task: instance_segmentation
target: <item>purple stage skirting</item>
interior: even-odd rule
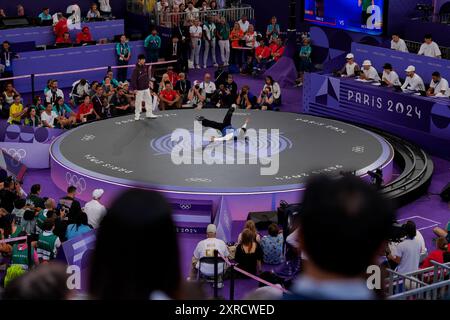
[[[35,42],[35,45],[53,45],[55,42],[55,37],[52,26],[43,26],[41,27],[31,27],[19,28],[0,30],[0,37],[1,41],[8,41],[12,43],[29,42]],[[82,22],[81,27],[86,26],[90,28],[91,33],[94,40],[98,40],[103,38],[112,39],[113,37],[124,33],[124,20],[119,19],[117,20],[113,20],[94,22]],[[71,30],[70,32],[72,40],[75,40],[76,34],[81,30]]]
[[[356,60],[360,65],[366,59],[371,60],[373,66],[380,72],[382,72],[384,63],[391,63],[401,78],[405,78],[405,69],[410,65],[414,65],[416,68],[416,73],[420,75],[426,84],[431,81],[431,74],[435,71],[439,71],[444,78],[450,79],[450,60],[421,56],[411,53],[406,53],[392,50],[388,48],[367,45],[353,42],[352,45],[352,52],[355,56]]]
[[[377,87],[367,83],[358,82],[352,79],[339,78],[318,74],[305,74],[304,89],[304,108],[305,112],[313,115],[329,117],[354,123],[367,125],[387,131],[418,144],[424,149],[433,154],[450,159],[450,100],[446,98],[435,98],[425,97],[399,92],[394,92],[392,88]]]

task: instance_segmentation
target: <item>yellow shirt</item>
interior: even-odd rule
[[[13,103],[10,107],[9,119],[8,122],[11,123],[12,123],[12,121],[20,122],[21,121],[21,117],[17,117],[15,118],[11,115],[22,112],[23,110],[23,105],[19,103],[20,104],[17,104]]]

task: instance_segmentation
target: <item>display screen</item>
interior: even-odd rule
[[[379,35],[383,33],[383,13],[385,0],[305,0],[305,10],[304,19],[312,23],[330,27],[371,34],[375,35]]]

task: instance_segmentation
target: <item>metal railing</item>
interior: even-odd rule
[[[410,53],[418,53],[419,50],[422,43],[408,40],[405,40],[405,42],[407,46]],[[450,59],[450,48],[446,47],[439,46],[440,49],[442,54],[442,58],[445,59]]]
[[[389,299],[434,299],[434,300],[446,297],[450,291],[450,282],[449,278],[450,272],[450,263],[441,264],[435,261],[430,261],[433,265],[432,267],[421,269],[406,274],[402,274],[387,268],[388,276],[386,280],[385,289]]]
[[[239,20],[242,16],[246,16],[250,21],[254,19],[254,9],[248,5],[242,4],[242,6],[216,10],[211,10],[201,11],[193,13],[189,12],[177,12],[157,11],[156,7],[155,10],[156,23],[158,26],[170,28],[176,27],[182,25],[190,25],[190,21],[193,19],[199,19],[203,23],[207,18],[211,16],[220,17],[224,17],[228,23],[232,23]]]

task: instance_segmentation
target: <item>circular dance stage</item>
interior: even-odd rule
[[[64,191],[69,184],[77,186],[80,198],[88,200],[93,189],[100,187],[106,190],[105,196],[110,197],[126,188],[142,188],[162,191],[170,198],[187,199],[205,199],[218,196],[263,196],[272,199],[270,207],[279,199],[298,199],[308,178],[317,174],[338,174],[342,172],[354,172],[359,176],[367,176],[367,171],[383,168],[385,180],[390,180],[394,153],[390,144],[378,135],[358,127],[334,120],[293,113],[238,110],[233,113],[232,124],[238,129],[249,118],[248,131],[249,139],[210,143],[206,131],[194,118],[199,115],[208,119],[221,122],[228,110],[177,110],[160,112],[158,119],[145,119],[135,122],[132,115],[87,124],[66,133],[57,139],[51,146],[51,172],[53,181]]]

